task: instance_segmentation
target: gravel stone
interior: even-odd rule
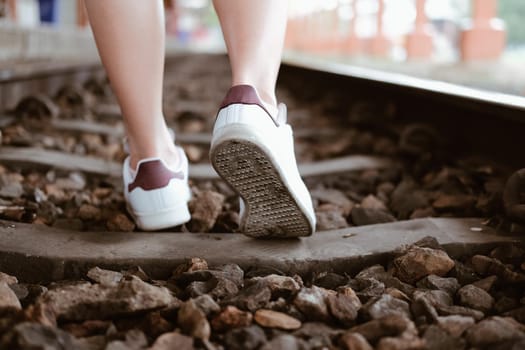
[[[415,316],[425,316],[429,320],[434,321],[438,318],[438,313],[436,309],[451,306],[453,303],[451,296],[445,292],[438,290],[425,290],[421,291],[419,290],[414,293],[413,298],[414,301],[411,305],[411,309]]]
[[[160,311],[149,312],[145,317],[139,317],[140,321],[139,327],[148,337],[152,338],[156,338],[162,334],[168,332],[172,331],[174,328],[174,324],[169,321],[165,318],[165,314]]]
[[[477,287],[473,285],[465,285],[458,291],[458,295],[460,304],[486,313],[491,310],[494,304],[494,298],[488,293],[482,289]]]
[[[483,276],[491,275],[495,275],[502,279],[504,282],[513,283],[521,283],[525,282],[525,274],[513,271],[507,266],[495,259],[486,256],[480,255],[475,255],[471,258],[471,262],[475,271],[479,274]]]
[[[145,271],[139,266],[135,266],[130,268],[125,271],[122,273],[126,276],[135,276],[139,278],[143,281],[149,283],[152,281],[151,279]]]
[[[427,276],[421,280],[417,282],[417,287],[422,288],[440,290],[446,292],[451,295],[454,295],[461,286],[456,278],[450,277],[442,277],[432,274]]]
[[[208,265],[207,261],[203,259],[198,257],[195,257],[190,259],[185,263],[178,266],[177,266],[173,273],[173,277],[176,278],[182,274],[185,273],[190,273],[195,271],[208,270]]]
[[[393,211],[399,215],[400,219],[407,219],[414,210],[427,207],[429,203],[429,199],[426,193],[417,187],[416,183],[412,180],[403,180],[395,189],[392,193],[391,198],[390,206],[393,210]]]
[[[132,329],[126,332],[124,340],[118,340],[110,341],[106,346],[105,350],[141,350],[147,347],[148,343],[147,339],[145,335],[142,331],[136,329]]]
[[[78,338],[82,338],[87,337],[98,335],[104,335],[107,331],[111,324],[111,321],[89,320],[82,323],[71,323],[62,325],[61,328],[74,336]]]
[[[437,318],[437,325],[454,337],[460,337],[464,332],[466,330],[475,324],[476,322],[473,317],[454,315],[449,316],[443,316]]]
[[[438,306],[437,309],[440,315],[445,316],[457,315],[471,317],[478,321],[484,318],[485,314],[481,311],[466,307],[454,305],[450,306]]]
[[[29,292],[26,286],[22,284],[12,284],[8,286],[15,294],[17,298],[21,301],[26,298],[29,294]]]
[[[506,312],[504,315],[504,316],[511,317],[518,321],[518,322],[525,323],[525,306]]]
[[[80,219],[83,220],[90,221],[88,220],[98,221],[102,219],[102,210],[93,205],[89,204],[82,204],[78,210],[78,214],[77,214]]]
[[[109,231],[120,232],[130,232],[134,230],[135,228],[135,223],[129,219],[126,215],[119,213],[110,218],[107,222],[106,226]]]
[[[185,264],[180,266],[176,269],[172,278],[178,285],[184,286],[195,281],[208,281],[214,278],[217,279],[227,279],[232,281],[239,287],[241,287],[244,281],[244,273],[237,264],[230,264],[224,265],[212,270],[198,268],[198,270],[188,271],[183,271],[179,273],[179,270],[184,270],[188,266]],[[204,265],[200,266],[204,268]]]
[[[434,217],[438,216],[435,211],[432,207],[429,207],[425,208],[419,208],[414,210],[408,219],[415,220],[413,219],[426,218]]]
[[[287,298],[296,294],[300,291],[303,286],[302,280],[299,276],[291,277],[287,276],[283,276],[275,274],[271,274],[264,277],[255,277],[250,280],[255,282],[259,280],[264,280],[267,285],[271,291],[272,295],[272,298],[284,297]]]
[[[0,272],[0,283],[4,282],[8,285],[18,284],[18,279],[14,276],[12,276],[2,272]]]
[[[209,292],[211,296],[218,300],[222,300],[226,298],[230,298],[233,297],[239,293],[239,289],[236,284],[232,280],[224,278],[218,278],[214,279],[215,285]]]
[[[214,278],[213,280],[205,281],[199,281],[191,282],[184,290],[185,294],[191,298],[195,298],[204,295],[208,294],[216,285],[217,282]]]
[[[222,332],[234,328],[239,328],[251,326],[253,317],[251,313],[247,311],[240,310],[234,306],[226,306],[221,312],[212,319],[211,324],[214,331]]]
[[[368,209],[382,210],[388,213],[388,209],[384,203],[374,195],[368,195],[363,199],[361,203],[361,207]]]
[[[166,333],[157,338],[153,345],[148,349],[151,350],[194,350],[193,342],[192,338],[184,335],[177,332],[172,332],[170,333]]]
[[[397,288],[404,293],[411,296],[415,289],[412,285],[403,282],[396,277],[392,276],[391,272],[386,272],[382,265],[373,265],[372,267],[366,268],[356,275],[356,279],[363,279],[372,278],[384,284],[385,287]]]
[[[213,299],[210,295],[205,294],[193,299],[193,300],[197,307],[198,307],[204,312],[207,317],[213,314],[219,313],[221,309],[220,307]]]
[[[18,298],[13,290],[9,286],[7,283],[2,281],[0,284],[0,312],[4,312],[10,310],[20,310],[22,307]]]
[[[341,336],[339,343],[341,347],[345,350],[373,350],[373,348],[368,342],[365,337],[358,333],[351,332],[347,332]]]
[[[328,307],[325,301],[328,291],[323,288],[315,286],[310,287],[312,288],[302,288],[300,292],[296,296],[293,303],[309,320],[325,321],[330,319]]]
[[[208,340],[210,336],[211,332],[210,325],[207,320],[206,316],[202,310],[198,308],[194,301],[191,299],[183,303],[178,313],[178,322],[182,329],[184,333],[194,338],[204,340]]]
[[[109,286],[98,284],[85,283],[60,287],[48,291],[40,297],[38,302],[49,305],[54,311],[59,319],[63,320],[80,321],[91,319],[105,319],[120,315],[128,315],[161,308],[169,305],[174,299],[165,287],[155,287],[144,282],[137,277],[131,276],[128,278],[124,279],[114,286]]]
[[[277,336],[267,343],[262,346],[261,350],[298,350],[303,349],[298,339],[291,335],[286,334],[282,334]]]
[[[236,296],[230,299],[224,301],[223,304],[230,304],[235,306],[241,309],[246,310],[253,312],[263,307],[269,303],[272,294],[267,282],[263,280],[259,280],[250,286],[245,288]]]
[[[396,221],[395,217],[394,217],[389,213],[383,210],[377,209],[373,209],[357,206],[352,209],[351,214],[351,218],[354,225],[359,226],[387,223]]]
[[[326,301],[330,314],[343,325],[348,326],[352,325],[356,319],[358,314],[359,306],[360,302],[357,296],[346,295],[341,293],[337,293],[336,295],[331,294],[327,296]]]
[[[468,266],[463,263],[459,261],[455,260],[454,262],[455,264],[453,268],[450,272],[450,275],[456,278],[461,285],[472,284],[480,279],[472,267]]]
[[[432,350],[440,350],[444,349],[451,350],[462,350],[466,348],[466,341],[463,339],[455,337],[448,333],[446,331],[435,325],[430,325],[426,330],[424,334],[423,338],[425,342],[425,349]]]
[[[388,287],[390,288],[386,288],[385,293],[390,295],[395,298],[398,299],[408,302],[410,302],[410,297],[398,289],[396,288],[392,288]]]
[[[487,292],[489,292],[492,287],[494,284],[498,279],[498,277],[496,276],[490,276],[472,283],[472,285],[473,285]]]
[[[321,189],[313,190],[310,192],[313,199],[321,202],[322,203],[329,203],[341,208],[341,214],[345,216],[349,215],[354,205],[354,203],[342,192],[338,190],[329,188],[325,188]]]
[[[424,340],[417,337],[408,337],[410,338],[402,337],[395,338],[391,337],[387,337],[380,339],[376,347],[376,350],[426,350],[426,345]]]
[[[361,289],[355,293],[362,302],[366,302],[373,298],[382,296],[381,295],[385,292],[386,288],[384,283],[380,282],[374,278],[369,278],[363,279],[356,280]]]
[[[503,313],[509,311],[518,307],[519,305],[518,301],[514,298],[513,298],[506,296],[502,296],[496,301],[494,305],[494,309],[498,314]]]
[[[329,272],[316,277],[313,283],[317,286],[320,287],[327,289],[332,289],[334,290],[348,282],[349,278],[335,273]]]
[[[445,251],[428,248],[413,246],[403,255],[394,260],[395,274],[402,282],[413,283],[426,276],[433,274],[440,276],[443,276],[451,270],[454,266],[454,262]]]
[[[78,343],[77,349],[82,350],[98,350],[105,349],[107,342],[106,336],[102,335],[98,335],[100,336],[93,336],[89,337],[81,338],[77,340],[77,345]]]
[[[220,213],[221,213],[223,205],[225,201],[225,196],[216,192],[207,190],[196,194],[189,203],[189,207],[191,214],[191,220],[189,224],[190,230],[193,232],[206,232],[213,228]]]
[[[470,209],[476,202],[476,197],[469,195],[460,194],[452,195],[445,194],[441,193],[438,197],[431,205],[438,211],[453,211],[451,212],[464,211]]]
[[[108,286],[112,286],[116,285],[120,282],[123,277],[123,274],[119,272],[101,269],[98,267],[94,267],[87,272],[87,277],[94,281],[102,285]]]
[[[25,311],[25,315],[27,320],[31,322],[35,322],[49,327],[56,327],[57,325],[56,317],[55,313],[50,306],[45,304],[40,303],[36,303],[29,306]]]
[[[236,264],[224,264],[226,265],[219,266],[216,270],[212,272],[217,278],[221,277],[230,280],[236,284],[239,288],[243,285],[244,281],[244,271]]]
[[[367,341],[373,344],[377,342],[382,337],[386,337],[397,336],[408,330],[415,328],[411,320],[403,316],[397,315],[390,315],[388,316],[372,320],[356,326],[350,329],[350,332],[358,333],[365,337]]]
[[[506,245],[497,247],[490,252],[490,257],[494,258],[506,264],[513,264],[517,266],[523,262],[523,258],[525,255],[525,249],[522,247],[514,245]]]
[[[16,198],[21,197],[24,193],[23,187],[21,183],[17,182],[10,182],[0,187],[0,197],[5,198]]]
[[[314,214],[316,214],[316,231],[327,231],[339,229],[348,227],[349,225],[344,216],[340,212],[334,211],[318,211]]]
[[[407,302],[394,298],[387,294],[382,295],[382,296],[372,299],[365,304],[364,304],[362,308],[363,314],[367,319],[377,319],[389,316],[395,315],[403,317],[410,319],[411,315],[409,305]]]
[[[525,348],[525,338],[518,338],[520,339],[515,339],[503,342],[499,344],[492,347],[491,346],[491,350],[521,350]]]
[[[253,350],[257,349],[261,346],[267,341],[266,336],[263,330],[259,326],[253,325],[249,327],[233,329],[226,334],[224,340],[227,349],[232,350]]]
[[[447,293],[443,291],[439,290],[419,290],[414,292],[413,299],[416,300],[420,298],[426,299],[432,306],[437,308],[441,307],[452,306],[453,302],[452,297]]]
[[[467,330],[465,335],[468,342],[475,347],[487,347],[493,344],[525,337],[524,327],[511,318],[507,318],[495,316],[481,321]]]
[[[314,322],[305,322],[301,328],[293,333],[297,337],[303,340],[307,343],[306,349],[318,349],[329,348],[333,346],[332,339],[336,338],[342,331],[332,328],[324,323]]]
[[[76,339],[71,335],[66,332],[54,327],[50,327],[36,323],[23,322],[17,325],[14,328],[1,338],[0,348],[7,349],[36,350],[61,349],[76,349],[78,344]]]
[[[254,320],[261,326],[267,328],[273,328],[285,330],[293,330],[298,329],[302,326],[302,322],[284,313],[265,309],[260,309],[255,312],[254,316]]]

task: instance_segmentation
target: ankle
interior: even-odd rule
[[[150,158],[159,158],[166,162],[168,166],[176,168],[180,163],[180,155],[176,148],[176,147],[170,134],[168,132],[162,137],[156,137],[151,139],[139,140],[143,142],[138,142],[131,137],[128,138],[130,159],[130,168],[136,170],[139,161]]]
[[[179,167],[181,161],[179,153],[174,146],[173,149],[167,149],[155,151],[144,152],[130,153],[130,168],[137,171],[137,166],[140,161],[145,159],[156,158],[162,159],[169,167],[174,169]]]

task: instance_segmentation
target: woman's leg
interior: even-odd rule
[[[170,164],[174,164],[179,160],[165,123],[162,110],[162,91],[165,49],[165,34],[163,1],[157,0],[85,0],[87,11],[101,57],[122,110],[126,127],[131,158],[131,166],[134,170],[138,161],[145,158],[160,157]]]
[[[275,86],[280,65],[286,28],[288,1],[284,0],[214,0],[214,5],[219,17],[229,56],[232,70],[232,85],[248,84],[254,86],[265,104],[273,107],[271,112],[275,116],[276,108]]]
[[[310,196],[296,166],[291,129],[286,122],[286,109],[283,105],[277,110],[275,88],[283,48],[287,17],[287,0],[213,0],[220,20],[230,59],[233,86],[227,94],[216,118],[210,153],[212,163],[217,171],[237,192],[242,197],[240,228],[247,235],[253,237],[291,237],[308,236],[315,231],[315,215]],[[255,87],[262,101],[258,99],[251,86]],[[270,113],[276,120],[272,121],[266,112]]]

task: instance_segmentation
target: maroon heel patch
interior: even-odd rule
[[[152,190],[161,188],[167,186],[170,181],[175,178],[184,179],[184,175],[180,172],[174,172],[169,169],[159,160],[152,160],[140,164],[134,181],[128,185],[128,191],[130,192],[136,188],[141,188],[144,190]]]

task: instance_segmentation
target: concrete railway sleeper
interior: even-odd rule
[[[165,118],[190,157],[191,222],[165,232],[139,233],[125,209],[120,173],[125,150],[122,144],[123,128],[119,109],[106,81],[92,64],[82,79],[66,80],[44,94],[28,94],[9,106],[0,119],[0,349],[29,348],[34,345],[65,349],[323,349],[420,349],[519,348],[525,346],[525,256],[523,163],[509,155],[512,142],[499,136],[510,127],[509,136],[523,130],[523,124],[512,118],[491,119],[491,112],[514,116],[513,107],[467,101],[461,98],[348,76],[332,70],[307,69],[304,63],[283,65],[277,96],[289,105],[289,119],[296,132],[296,156],[314,201],[318,225],[314,237],[294,240],[253,240],[238,234],[238,197],[211,169],[207,156],[214,113],[228,85],[228,62],[221,56],[206,55],[182,56],[168,60],[164,104]],[[60,82],[59,74],[77,75],[73,69],[34,74]],[[14,77],[0,83],[4,92],[8,83],[19,84]],[[491,138],[483,139],[490,123],[494,124]],[[472,116],[479,118],[479,127],[472,127]],[[495,147],[486,151],[487,139]]]

